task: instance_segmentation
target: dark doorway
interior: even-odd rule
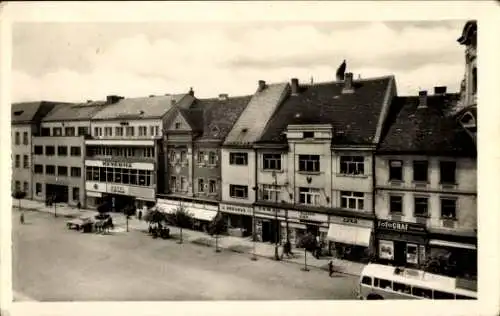
[[[60,203],[68,203],[68,196],[69,198],[68,190],[68,186],[52,184],[46,184],[46,198],[53,198],[53,202]]]
[[[405,266],[406,264],[406,242],[394,241],[394,264],[397,266]]]
[[[262,221],[262,240],[263,242],[267,242],[271,241],[272,235],[272,229],[271,222],[269,221]]]
[[[121,212],[128,206],[134,206],[135,208],[135,201],[134,197],[121,195],[105,195],[107,196],[103,197],[103,201],[108,207],[111,211],[120,212]]]

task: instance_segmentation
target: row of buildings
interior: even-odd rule
[[[54,102],[17,103],[12,105],[12,127],[13,189],[27,192],[28,197],[40,201],[54,196],[60,202],[92,208],[105,203],[117,211],[132,203],[139,211],[155,206],[166,212],[173,212],[181,203],[192,213],[200,230],[220,211],[226,216],[231,234],[245,236],[254,234],[259,240],[273,242],[289,238],[293,243],[308,231],[319,236],[325,246],[346,257],[359,258],[375,255],[380,261],[400,265],[421,267],[432,256],[444,257],[458,265],[457,270],[472,275],[476,273],[477,224],[476,145],[476,22],[466,23],[459,41],[466,47],[466,69],[460,93],[448,93],[445,87],[436,87],[432,94],[422,90],[418,96],[397,96],[395,76],[359,79],[347,72],[342,80],[304,85],[294,78],[288,83],[269,84],[260,79],[254,95],[234,97],[223,94],[211,99],[196,98],[192,89],[188,93],[132,98],[109,96],[104,101],[69,104]]]

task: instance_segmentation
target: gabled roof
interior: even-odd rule
[[[13,103],[11,106],[11,124],[20,124],[24,123],[26,124],[35,123],[39,121],[57,105],[55,104],[61,104],[60,102],[46,101],[38,101],[34,102],[29,102]]]
[[[202,109],[190,109],[176,108],[179,112],[184,118],[191,128],[193,132],[198,133],[202,132],[203,128],[203,113]]]
[[[257,141],[261,136],[270,119],[278,106],[286,95],[289,86],[288,83],[279,83],[277,84],[269,84],[261,91],[257,91],[251,98],[245,109],[228,134],[224,142],[224,145],[248,146]]]
[[[90,120],[92,116],[100,110],[104,108],[106,102],[102,101],[92,102],[78,104],[60,104],[55,107],[48,115],[44,117],[42,121],[47,122],[61,121],[65,121]]]
[[[259,142],[264,143],[286,143],[286,137],[283,133],[289,124],[332,124],[334,131],[332,143],[341,145],[346,144],[372,144],[376,141],[379,122],[390,101],[388,97],[394,84],[394,76],[389,76],[378,78],[358,80],[353,81],[354,93],[342,93],[344,83],[340,81],[321,83],[310,85],[299,85],[298,95],[289,95],[274,115]]]
[[[148,97],[130,98],[122,99],[113,104],[109,104],[100,111],[99,111],[91,118],[95,120],[135,119],[161,118],[175,105],[181,108],[189,107],[194,99],[190,94],[177,94],[176,95],[154,96]]]
[[[457,156],[464,156],[475,157],[477,154],[473,140],[461,126],[457,121],[456,116],[448,114],[451,108],[455,106],[459,98],[459,94],[449,94],[445,95],[433,95],[427,97],[427,107],[421,108],[418,107],[419,101],[419,96],[399,97],[394,98],[390,113],[386,122],[386,129],[379,147],[379,152],[422,154],[430,155]]]

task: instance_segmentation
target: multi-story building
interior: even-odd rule
[[[33,137],[32,151],[33,155],[33,184],[32,192],[34,200],[47,200],[48,198],[71,205],[78,205],[85,206],[85,184],[84,173],[85,139],[90,133],[90,118],[98,111],[104,107],[105,102],[89,102],[82,104],[59,104],[48,114],[42,120],[38,136]]]
[[[91,139],[86,139],[85,173],[86,177],[85,188],[88,205],[92,207],[103,205],[110,209],[120,210],[129,205],[133,205],[139,210],[155,205],[157,191],[163,184],[157,181],[157,173],[163,174],[161,168],[164,164],[157,164],[163,157],[162,137],[166,119],[170,110],[175,106],[181,108],[189,108],[194,98],[191,94],[183,94],[171,95],[167,94],[163,96],[152,96],[141,98],[125,98],[117,96],[107,96],[107,106],[92,117],[91,124]]]
[[[345,73],[345,80],[313,84],[300,84],[296,78],[291,80],[291,93],[277,111],[258,142],[257,179],[258,192],[255,213],[263,240],[269,240],[276,232],[272,231],[272,225],[265,224],[268,219],[277,218],[281,225],[281,238],[288,238],[292,243],[308,232],[320,238],[325,246],[330,246],[346,253],[366,252],[371,246],[374,212],[372,192],[373,184],[373,156],[392,97],[396,94],[395,78],[391,76],[378,78],[353,80],[353,73]]]
[[[173,211],[182,203],[187,210],[196,220],[195,226],[201,229],[207,228],[206,224],[217,214],[221,197],[221,145],[230,130],[250,100],[251,96],[230,97],[226,94],[221,94],[218,98],[206,99],[197,99],[189,109],[175,108],[165,126],[166,133],[164,143],[166,149],[164,174],[161,175],[169,185],[163,194],[158,194],[158,206],[163,209]]]
[[[222,188],[222,201],[220,205],[220,210],[229,217],[229,227],[239,228],[247,232],[253,232],[255,227],[253,204],[256,200],[257,186],[257,154],[253,144],[259,140],[274,112],[282,102],[288,93],[289,87],[287,83],[267,84],[261,79],[258,84],[258,88],[243,112],[234,125],[223,143],[221,160]],[[268,229],[273,224],[267,221],[264,228]]]
[[[42,101],[38,102],[14,103],[11,107],[12,113],[11,117],[12,161],[12,191],[22,191],[26,193],[26,198],[32,199],[33,176],[32,145],[32,137],[39,133],[41,119],[55,107],[55,102]]]

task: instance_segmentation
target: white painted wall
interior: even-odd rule
[[[256,186],[255,171],[256,171],[255,156],[253,149],[249,150],[245,149],[236,149],[222,148],[221,152],[222,156],[221,170],[222,180],[222,200],[226,202],[233,202],[238,203],[251,204],[255,202],[256,192],[252,188]],[[229,188],[230,184],[240,185],[244,185],[248,186],[248,199],[231,198]],[[244,166],[236,165],[230,165],[229,154],[233,152],[243,152],[248,154],[248,165]]]

